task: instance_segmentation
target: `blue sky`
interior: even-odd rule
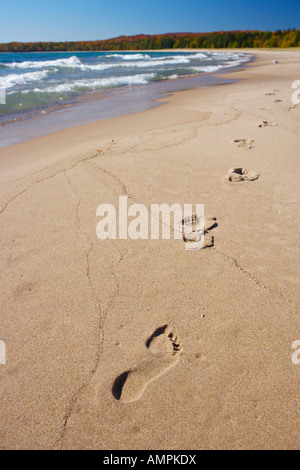
[[[300,4],[299,0],[157,0],[88,0],[84,2],[80,0],[16,0],[12,1],[2,0],[0,6],[0,42],[21,41],[25,42],[36,41],[94,40],[105,39],[122,35],[130,35],[142,33],[149,34],[173,32],[203,32],[238,29],[252,29],[271,30],[291,28],[300,28]]]

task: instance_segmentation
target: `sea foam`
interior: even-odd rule
[[[64,59],[51,60],[47,61],[27,61],[19,62],[5,63],[1,63],[1,65],[6,67],[13,68],[27,69],[34,68],[57,67],[77,67],[81,65],[81,60],[75,56]]]
[[[58,93],[71,92],[77,90],[83,89],[87,89],[92,90],[102,88],[111,88],[120,86],[131,85],[144,85],[148,84],[151,79],[156,75],[153,74],[141,74],[132,76],[116,77],[104,78],[93,80],[79,80],[72,82],[65,83],[56,85],[57,86],[48,87],[41,89],[36,87],[33,91],[37,93]]]
[[[31,72],[23,74],[10,74],[6,76],[2,77],[0,77],[0,87],[9,88],[11,88],[16,85],[22,85],[37,81],[43,80],[47,77],[48,73],[47,71],[39,71],[37,72]]]

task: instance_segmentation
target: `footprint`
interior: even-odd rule
[[[284,100],[278,99],[274,99],[273,102],[275,103],[279,103],[283,101]]]
[[[262,128],[264,127],[277,126],[277,123],[273,122],[266,121],[262,121],[259,125],[258,127]]]
[[[168,325],[162,327],[157,329],[150,338],[146,341],[146,347],[149,352],[147,356],[140,363],[137,367],[122,374],[115,380],[112,390],[113,396],[122,403],[129,403],[137,401],[142,395],[147,387],[150,383],[163,375],[178,363],[182,352],[181,342],[177,335],[172,333]]]
[[[188,244],[186,247],[187,250],[196,250],[203,249],[214,246],[214,238],[212,234],[207,231],[204,231],[204,233],[194,232],[187,234],[183,237],[184,242]],[[203,244],[201,241],[204,234],[204,239]]]
[[[233,182],[239,182],[245,180],[252,181],[258,179],[260,175],[256,172],[255,171],[242,168],[231,168],[228,172],[227,177],[228,181]]]
[[[239,148],[252,149],[254,146],[254,140],[248,139],[236,139],[235,138],[234,143],[237,143]]]
[[[200,224],[200,217],[199,217],[195,214],[191,216],[193,217],[187,217],[183,219],[182,220],[180,230],[183,234],[185,229],[192,229],[196,230],[197,223],[198,224]],[[216,221],[216,217],[211,216],[207,216],[205,217],[204,218],[204,230],[209,230],[216,226],[217,225]]]
[[[208,231],[218,226],[215,217],[211,216],[204,217],[203,226],[200,222],[200,218],[196,215],[191,216],[193,217],[187,217],[182,220],[180,230],[182,234],[183,240],[185,243],[192,244],[187,249],[199,249],[199,245],[204,234],[204,239],[203,244],[201,248],[205,248],[210,247],[214,245],[214,238]]]
[[[264,96],[273,96],[277,94],[274,92],[269,92],[264,94],[266,95]]]

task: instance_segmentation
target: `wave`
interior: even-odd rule
[[[46,61],[31,61],[17,62],[13,62],[9,64],[0,64],[0,66],[5,67],[21,69],[35,69],[48,67],[49,68],[54,68],[59,67],[76,69],[80,69],[82,71],[95,70],[105,70],[116,66],[116,64],[107,64],[87,65],[83,64],[80,59],[75,56],[65,59],[61,59]]]
[[[69,57],[68,59],[62,59],[38,61],[30,61],[6,63],[0,63],[0,68],[31,69],[36,69],[50,67],[63,67],[77,69],[84,71],[91,70],[105,70],[116,67],[154,67],[158,65],[171,65],[188,64],[192,58],[197,58],[197,55],[181,56],[171,56],[155,57],[151,58],[148,54],[129,54],[125,55],[119,54],[110,54],[105,56],[99,56],[99,58],[103,58],[112,57],[121,58],[122,62],[91,64],[92,65],[85,64],[76,56]]]
[[[184,56],[185,58],[195,60],[193,59],[210,60],[208,55],[205,53],[198,53],[186,54],[185,52]],[[183,56],[170,56],[168,57],[175,58],[180,58]]]
[[[137,60],[146,59],[150,59],[150,56],[146,54],[121,54],[115,53],[117,54],[109,54],[104,56],[106,58],[120,58],[123,60]],[[98,56],[100,57],[98,58],[103,58],[103,56]]]
[[[69,67],[79,69],[82,71],[104,71],[109,69],[118,68],[142,68],[159,67],[162,65],[172,65],[189,64],[191,59],[183,58],[181,55],[176,58],[167,59],[163,60],[157,59],[152,60],[134,61],[130,61],[128,60],[124,62],[107,63],[103,63],[92,65],[84,64],[82,63],[70,64]]]
[[[147,54],[143,54],[139,53],[135,54],[122,54],[117,53],[113,54],[109,54],[104,56],[106,58],[120,58],[123,60],[138,60],[151,59],[151,57]],[[158,60],[165,60],[182,59],[182,57],[190,59],[206,59],[207,55],[204,53],[194,53],[196,54],[192,54],[176,55],[165,55],[161,57],[156,57],[153,59]],[[99,56],[98,58],[103,58],[103,56]]]
[[[243,63],[250,61],[250,57],[238,56],[238,54],[232,54],[231,58],[236,60],[231,60],[229,61],[227,56],[226,58],[227,60],[222,63],[223,64],[207,66],[209,65],[204,66],[200,66],[192,67],[192,70],[202,73],[207,73],[214,72],[223,68],[237,67]],[[213,54],[217,54],[219,53],[215,53]]]
[[[148,84],[151,79],[155,77],[155,74],[140,74],[140,75],[117,77],[104,78],[91,80],[77,80],[77,81],[60,84],[54,86],[43,88],[36,88],[32,90],[26,90],[22,92],[25,94],[32,92],[39,93],[66,93],[75,91],[83,89],[87,89],[92,90],[102,88],[111,88],[121,86],[140,85],[144,85]]]
[[[226,60],[228,61],[229,59],[238,60],[245,62],[248,62],[251,58],[253,56],[242,54],[237,53],[233,53],[227,52],[228,53],[220,52],[211,52],[210,54],[214,59],[215,60]]]
[[[240,60],[236,60],[234,61],[230,61],[226,62],[223,66],[225,68],[235,67],[240,65],[244,62],[246,61]]]
[[[136,63],[132,62],[129,62],[125,64],[118,64],[118,66],[125,67],[136,67],[140,68],[155,67],[163,65],[172,65],[189,64],[191,59],[180,56],[178,56],[174,58],[156,58],[152,60],[146,61],[141,61]]]
[[[196,72],[205,73],[209,73],[214,72],[223,68],[225,67],[222,65],[217,65],[215,66],[207,66],[191,67],[192,70]]]
[[[0,64],[1,69],[5,68],[26,69],[55,68],[56,72],[60,68],[70,68],[84,72],[93,71],[103,71],[115,68],[152,68],[161,67],[162,65],[169,66],[173,65],[178,66],[188,64],[194,60],[205,60],[210,61],[214,60],[225,61],[230,66],[235,61],[236,66],[251,59],[243,54],[215,52],[204,53],[196,53],[180,55],[164,55],[160,57],[150,57],[149,55],[140,53],[134,54],[109,54],[98,57],[102,59],[111,58],[122,59],[109,62],[103,62],[95,64],[89,64],[83,63],[81,59],[75,56],[60,59],[43,61],[31,61],[4,63]]]
[[[79,68],[83,71],[91,70],[92,71],[101,70],[105,70],[107,69],[120,67],[125,68],[143,68],[158,67],[162,65],[175,65],[186,64],[190,63],[190,59],[180,56],[174,58],[158,59],[156,58],[152,60],[134,61],[130,61],[128,60],[124,62],[119,62],[108,64],[100,63],[102,64],[91,65],[81,64],[76,67]]]
[[[48,73],[47,71],[40,71],[36,72],[31,72],[23,74],[10,74],[6,76],[2,77],[0,77],[0,87],[9,88],[11,88],[16,85],[21,85],[26,84],[37,81],[41,81],[47,77]]]
[[[208,58],[207,54],[203,53],[197,53],[192,56],[195,59],[206,59]]]
[[[75,56],[73,56],[67,59],[61,59],[45,61],[25,61],[21,62],[3,63],[0,64],[2,66],[13,68],[27,69],[34,68],[57,67],[70,67],[75,68],[82,65],[81,60]]]

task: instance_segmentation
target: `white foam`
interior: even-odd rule
[[[192,59],[208,59],[208,55],[204,53],[194,53],[196,54],[190,54],[192,55],[184,56]]]
[[[246,62],[250,60],[251,56],[245,54],[235,53],[225,52],[227,53],[221,52],[211,52],[210,54],[214,59],[215,60],[227,60],[225,61],[232,60],[237,60],[242,62]]]
[[[190,59],[178,56],[177,58],[167,59],[163,59],[165,60],[160,59],[137,61],[130,61],[128,60],[124,62],[119,62],[108,64],[103,63],[94,65],[81,64],[75,67],[83,71],[102,71],[107,70],[113,68],[143,68],[160,67],[163,65],[175,65],[186,64],[190,63]]]
[[[120,58],[123,60],[137,60],[146,59],[150,59],[150,56],[146,54],[119,54],[115,53],[117,54],[110,54],[105,56],[103,57],[115,58]],[[104,56],[99,56],[99,58],[104,58],[102,57]]]
[[[135,63],[134,62],[125,64],[121,64],[122,67],[136,67],[140,68],[157,67],[163,65],[173,65],[186,64],[190,63],[190,59],[180,56],[175,57],[160,59],[155,58],[155,59],[147,61],[142,61]]]
[[[159,67],[163,65],[180,65],[189,64],[193,60],[225,60],[231,62],[235,60],[239,62],[237,65],[242,62],[249,61],[250,58],[242,54],[233,53],[211,52],[206,53],[201,53],[178,55],[165,55],[161,57],[156,57],[152,58],[146,54],[111,54],[104,56],[98,56],[102,59],[108,57],[119,58],[123,60],[110,63],[103,62],[96,64],[85,64],[76,56],[61,59],[44,61],[34,61],[14,62],[10,64],[0,64],[6,67],[20,69],[26,69],[53,68],[54,66],[57,72],[57,67],[71,68],[83,71],[103,71],[118,67],[127,68],[142,68]]]
[[[114,64],[105,64],[101,63],[103,64],[91,65],[89,65],[81,64],[77,66],[76,67],[76,68],[81,70],[82,71],[102,71],[117,67],[121,65],[121,64],[116,63]]]
[[[236,60],[234,61],[229,61],[225,63],[224,63],[223,67],[225,68],[234,67],[239,65],[245,61],[239,60],[241,61]]]
[[[197,72],[207,73],[214,72],[224,67],[221,65],[217,65],[215,66],[206,66],[192,67],[191,69]]]
[[[48,73],[47,71],[38,71],[36,72],[31,72],[23,74],[10,74],[4,77],[0,77],[0,87],[8,88],[12,88],[13,86],[18,85],[28,84],[28,83],[42,80],[47,77]]]
[[[5,65],[6,67],[13,68],[18,68],[23,69],[34,68],[57,67],[70,67],[75,68],[80,67],[82,63],[81,63],[80,59],[75,56],[73,56],[67,59],[61,59],[46,61],[31,61],[17,62],[13,62],[9,64],[2,64],[0,65]]]
[[[142,74],[138,75],[121,77],[114,77],[97,79],[85,80],[79,80],[72,82],[65,83],[42,89],[40,88],[35,88],[33,91],[37,93],[58,93],[71,92],[77,89],[88,89],[90,90],[102,88],[111,88],[119,86],[130,85],[145,85],[149,83],[149,80],[155,76],[155,74]],[[28,89],[26,92],[29,93]]]

